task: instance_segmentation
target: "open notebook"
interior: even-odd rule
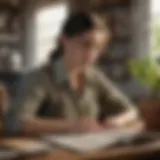
[[[105,147],[109,147],[119,142],[124,140],[128,140],[136,136],[139,133],[129,130],[109,130],[98,133],[82,134],[75,134],[57,135],[44,136],[45,140],[46,140],[52,144],[57,145],[60,147],[62,147],[73,150],[79,152],[85,152],[97,150]]]

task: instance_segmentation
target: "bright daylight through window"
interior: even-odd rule
[[[36,36],[35,43],[35,48],[34,52],[35,56],[34,58],[36,62],[35,66],[40,65],[47,60],[48,55],[52,49],[56,46],[56,41],[61,29],[63,22],[66,17],[68,12],[68,8],[66,3],[56,3],[58,4],[54,4],[48,7],[45,7],[37,11],[36,15],[35,16],[35,38]]]
[[[151,0],[151,38],[152,42],[151,40],[152,44],[152,53],[157,56],[160,56],[160,0]]]

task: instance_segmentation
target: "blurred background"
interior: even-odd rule
[[[118,87],[128,95],[131,99],[135,100],[155,95],[152,91],[157,87],[157,82],[155,86],[155,81],[160,82],[159,74],[160,72],[158,63],[160,63],[160,0],[87,0],[89,1],[81,0],[0,0],[0,82],[6,86],[9,94],[14,94],[15,90],[12,89],[14,84],[18,85],[18,81],[23,73],[33,69],[42,65],[46,62],[51,50],[55,49],[57,42],[57,37],[59,34],[64,21],[67,15],[71,12],[75,12],[80,10],[91,11],[98,13],[106,19],[106,23],[109,27],[112,34],[109,47],[104,50],[104,56],[99,60],[99,64],[104,72],[113,80]],[[156,96],[160,94],[156,92]]]

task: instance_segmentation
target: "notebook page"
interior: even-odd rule
[[[85,152],[97,150],[106,147],[108,147],[116,143],[120,140],[132,137],[138,133],[132,131],[118,130],[110,130],[108,131],[104,131],[99,133],[81,134],[57,135],[45,136],[45,140],[46,140],[51,143],[57,145],[61,147],[63,147],[76,151],[81,152]]]

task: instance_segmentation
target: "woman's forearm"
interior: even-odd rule
[[[107,118],[105,120],[104,124],[107,128],[107,126],[115,128],[131,128],[129,129],[136,128],[143,128],[144,125],[141,119],[140,119],[138,114],[136,110],[130,110],[126,112],[116,116]]]
[[[65,133],[69,131],[71,127],[71,123],[65,120],[61,119],[52,119],[54,120],[49,119],[45,119],[35,118],[36,119],[32,119],[22,122],[22,123],[20,127],[20,134],[25,135],[31,136],[30,135],[34,136],[38,136],[46,134],[59,133]]]
[[[137,110],[133,109],[129,110],[121,114],[116,116],[117,117],[111,117],[111,121],[112,121],[118,125],[123,126],[125,126],[131,124],[133,122],[137,121],[138,117],[139,118]]]
[[[143,120],[139,119],[135,120],[137,121],[134,121],[131,123],[125,126],[124,127],[124,128],[129,129],[136,131],[144,131],[145,129],[145,124]]]

